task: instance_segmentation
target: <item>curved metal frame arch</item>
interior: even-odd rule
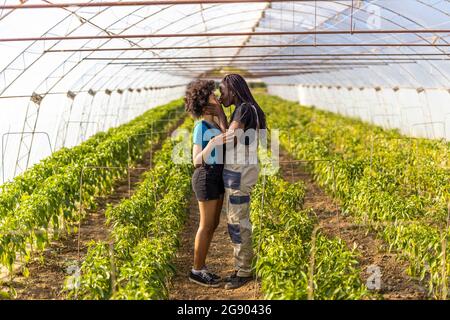
[[[448,78],[445,74],[441,72],[442,71],[430,61],[426,61],[426,63],[430,64],[437,72],[441,73],[444,78]],[[401,28],[402,28],[406,29],[401,25],[392,20],[381,17],[379,18],[382,19],[388,22]],[[385,10],[387,10],[394,14],[401,15],[385,7],[375,3],[374,4]],[[415,78],[415,76],[411,73],[407,69],[400,65],[396,65],[401,68],[406,72],[409,73],[411,77]],[[428,43],[431,43],[425,38],[424,38],[418,34],[415,35]],[[342,3],[338,3],[343,6],[347,6],[346,10],[350,10],[351,6]],[[377,71],[372,69],[376,69],[371,67],[371,71],[379,75]],[[337,35],[338,37],[342,37],[348,41],[348,38],[341,35]],[[365,9],[360,9],[358,10],[363,12],[368,13]],[[417,51],[413,47],[409,49],[417,53]],[[343,49],[338,49],[337,50],[333,50],[330,52],[336,52]],[[355,17],[352,18],[361,21],[359,18]],[[392,35],[393,38],[396,38],[398,36]],[[303,6],[307,6],[309,4],[302,4]],[[415,23],[418,24],[414,21],[410,20],[410,21]],[[330,17],[330,19],[334,18],[335,17]],[[434,7],[430,6],[430,7],[434,9]],[[338,12],[342,14],[342,11]],[[304,38],[299,41],[306,39]]]
[[[36,106],[38,111],[40,102],[45,95],[51,92],[62,79],[64,79],[76,68],[84,61],[86,57],[78,59],[78,61],[73,63],[70,59],[81,53],[74,53],[48,75],[37,87],[35,91],[43,96],[34,95],[27,108],[27,114],[25,118],[26,122],[28,119],[35,120],[35,125],[40,114],[37,112],[36,119],[32,119],[28,112],[28,110],[33,103]],[[417,79],[417,77],[413,83],[412,78],[415,78],[418,71],[415,72],[400,64],[396,64],[395,67],[403,70],[406,74],[401,74],[400,77],[386,79],[386,75],[382,74],[384,78],[393,85],[395,81],[400,81],[414,85],[420,83]],[[426,61],[420,64],[419,68],[423,70],[428,67],[429,67],[436,71],[441,76],[436,80],[440,85],[445,86],[447,81],[450,77],[446,71],[439,68],[439,63],[431,61],[423,60]],[[394,17],[398,16],[419,26],[425,27],[412,17],[404,15],[400,12],[393,10],[388,6],[384,6],[377,3],[372,3],[382,9],[388,11],[393,14]],[[98,85],[100,82],[99,78],[100,74],[109,70],[111,63],[105,65],[101,72],[99,74],[95,74],[90,80],[82,85],[83,88],[87,87],[90,83]],[[337,14],[329,18],[329,20],[333,19],[338,14],[344,14],[345,17],[361,21],[360,18],[354,16],[353,12],[349,15],[342,12],[352,10],[350,5],[342,3],[337,4],[348,7],[343,11],[335,11]],[[351,73],[347,70],[343,70],[339,71],[333,71],[333,74],[339,74],[339,79],[345,79],[351,83],[352,81]],[[16,80],[20,79],[22,75],[44,55],[44,53],[27,67],[22,70],[21,74],[14,79],[0,94],[4,93]],[[32,43],[7,65],[3,71],[9,68],[20,59],[20,58],[26,51],[31,49],[36,43]],[[289,79],[305,79],[303,78],[319,79],[323,77],[323,75],[316,76],[312,75],[305,76],[288,76],[278,77],[276,78]],[[415,0],[415,2],[421,5],[426,6],[434,10],[438,10],[442,14],[449,16],[449,14],[435,7],[420,0]],[[76,13],[78,9],[66,16],[44,34],[46,34],[55,28]],[[401,25],[391,18],[379,17],[381,19],[399,27],[403,29],[407,29],[405,26]],[[62,76],[57,77],[53,77],[61,68],[65,69],[69,64],[73,64],[69,71],[64,72]],[[379,78],[382,78],[380,69],[377,67],[369,67],[371,72]],[[416,37],[431,45],[433,41],[415,32]],[[146,75],[143,73],[138,75],[134,73],[134,78],[135,82],[132,81],[132,83],[140,82],[140,78],[145,78]],[[213,6],[204,9],[200,3],[200,10],[194,12],[190,15],[201,13],[202,14],[207,10],[213,8]],[[209,19],[203,19],[203,24],[206,26],[209,21],[222,18],[222,16],[216,16]],[[162,30],[172,25],[173,24],[181,22],[188,17],[185,17],[177,21],[170,23],[167,25],[160,28]],[[59,78],[52,85],[48,85],[48,79]],[[135,57],[139,57],[150,52],[157,54],[148,49]],[[407,47],[407,50],[416,53],[420,53],[413,47]],[[175,57],[180,54],[179,51],[170,54],[168,57]],[[348,41],[355,41],[355,39],[350,39],[346,36],[338,35]],[[111,58],[111,62],[125,54],[121,52],[120,55]],[[283,13],[283,3],[281,8],[271,8],[268,10],[281,10]],[[75,28],[73,32],[79,28],[85,25],[83,22]],[[447,44],[450,42],[443,37],[439,38]],[[402,42],[400,37],[393,35],[390,37],[394,39],[396,38]],[[185,28],[184,30],[188,30],[188,29],[198,25],[198,23]],[[108,40],[98,46],[98,49],[109,42]],[[434,48],[442,53],[446,53],[445,51],[437,47]],[[138,25],[150,17],[147,17],[141,21],[136,23],[135,26]],[[86,47],[89,43],[89,41],[83,44],[80,48]],[[40,93],[41,86],[46,89],[44,93]],[[309,4],[305,3],[301,3],[302,6],[306,6],[313,7]],[[292,2],[292,9],[299,3]],[[205,40],[205,39],[201,39],[196,42],[190,43],[200,43]],[[210,37],[206,37],[206,42],[210,42],[211,41]],[[121,19],[116,20],[114,24],[125,18],[121,16]],[[336,52],[342,49],[332,50],[327,52]],[[109,80],[108,80],[100,87],[105,87]],[[123,80],[123,83],[130,84],[130,81]],[[176,76],[169,73],[167,74],[172,78]],[[167,6],[163,10],[172,8],[172,6]],[[90,71],[86,71],[83,76],[88,75]],[[359,8],[362,12],[366,12],[364,8]],[[54,46],[59,45],[60,41],[52,45]],[[119,32],[122,33],[128,28],[125,28]],[[375,39],[380,39],[376,36],[371,36]],[[107,27],[102,31],[108,32]],[[135,12],[143,8],[140,6]],[[108,7],[103,12],[95,14],[100,14],[109,9]],[[7,15],[11,14],[13,11],[7,12]],[[396,49],[401,53],[403,49]],[[241,54],[238,49],[236,55]],[[182,43],[185,40],[182,40],[176,43]],[[283,22],[282,15],[281,16],[280,22]],[[283,49],[276,51],[282,53]],[[271,51],[269,50],[262,52],[268,53]],[[297,41],[301,41],[306,38],[302,38]],[[255,11],[261,11],[261,9],[256,9]],[[304,12],[301,14],[312,14]],[[250,20],[243,20],[240,22],[248,21]],[[21,152],[19,150],[18,159]],[[293,18],[295,18],[295,13],[293,9],[294,14]],[[220,6],[224,4],[219,4],[216,6]],[[26,128],[24,123],[24,132]],[[249,41],[252,40],[250,35]],[[134,70],[127,73],[135,72]],[[285,12],[289,12],[288,8]],[[5,17],[3,15],[0,20]],[[127,42],[131,43],[128,39]],[[90,53],[86,56],[89,57]],[[331,8],[330,11],[334,11]],[[220,26],[216,28],[222,28]],[[95,65],[97,68],[99,65]],[[123,68],[119,69],[123,71]],[[188,70],[190,68],[184,68]],[[137,44],[141,41],[135,43]],[[320,9],[324,10],[325,8]]]
[[[34,92],[39,91],[40,85],[46,85],[47,80],[51,78],[57,79],[50,87],[45,89],[45,95],[39,95],[39,103],[35,103],[32,98],[28,104],[22,132],[28,131],[35,132],[37,123],[39,116],[39,109],[40,103],[46,94],[50,93],[53,88],[82,62],[84,60],[80,60],[72,66],[69,70],[65,70],[67,64],[73,56],[74,56],[78,53],[73,53],[62,63],[57,67],[39,84]],[[19,170],[25,169],[28,167],[34,135],[30,134],[31,140],[29,145],[24,141],[27,136],[25,134],[21,136],[14,174],[14,177]],[[52,77],[52,75],[62,68],[63,70],[63,76],[56,77]],[[136,10],[131,13],[114,22],[109,27],[133,13],[137,11]],[[35,113],[30,113],[33,104],[35,107]],[[83,46],[87,45],[91,41],[87,41]],[[25,165],[20,163],[25,159]],[[76,30],[84,24],[82,24],[75,29]],[[109,9],[107,7],[102,13]],[[102,28],[103,33],[107,31]],[[22,152],[25,147],[25,153]],[[142,7],[137,9],[139,10],[143,8]],[[104,42],[109,42],[109,39]],[[98,27],[95,24],[94,27]]]

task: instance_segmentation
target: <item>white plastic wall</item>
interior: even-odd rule
[[[110,97],[103,92],[99,92],[93,97],[86,93],[81,93],[76,96],[71,111],[69,111],[71,100],[65,94],[55,95],[49,95],[41,102],[39,119],[36,128],[37,133],[35,134],[30,155],[29,167],[48,156],[54,151],[64,146],[69,147],[76,145],[84,141],[97,132],[106,130],[129,121],[149,109],[166,103],[183,96],[185,89],[184,85],[176,87],[136,92],[123,91],[122,96],[115,91]],[[7,181],[14,177],[15,167],[20,139],[20,135],[7,134],[14,132],[22,132],[27,103],[27,98],[0,99],[0,134],[3,138],[3,160],[0,166],[1,173],[0,182]],[[65,140],[60,136],[61,132],[66,134]],[[82,114],[84,109],[87,114]],[[90,123],[80,123],[84,121]]]
[[[408,136],[423,137],[433,139],[439,139],[443,138],[450,141],[450,91],[443,89],[433,89],[421,90],[406,88],[364,88],[325,86],[297,85],[268,85],[268,92],[288,100],[295,101],[307,106],[315,106],[320,109],[326,110],[347,116],[356,117],[368,122],[387,128],[397,128],[402,133]]]

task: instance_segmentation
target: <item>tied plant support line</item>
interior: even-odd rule
[[[179,33],[157,34],[131,34],[127,35],[123,34],[86,36],[58,36],[36,37],[10,38],[0,38],[0,42],[41,41],[81,40],[104,39],[123,39],[146,38],[167,38],[212,37],[259,36],[272,36],[295,35],[339,35],[366,34],[370,35],[379,34],[439,34],[441,33],[450,34],[450,29],[420,29],[414,30],[402,29],[392,30],[354,30],[351,32],[348,30],[331,30],[309,31],[289,31],[239,32],[217,33]]]

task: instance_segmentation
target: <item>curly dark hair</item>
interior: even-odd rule
[[[214,92],[215,88],[215,82],[212,80],[195,80],[188,84],[186,91],[185,98],[185,110],[190,113],[196,118],[198,118],[202,116],[204,108],[208,104],[209,96]]]

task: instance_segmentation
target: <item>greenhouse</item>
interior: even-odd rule
[[[0,299],[17,300],[370,300],[449,300],[450,271],[450,27],[450,0],[233,0],[89,1],[5,0],[0,1],[0,121],[1,149],[0,216]]]

